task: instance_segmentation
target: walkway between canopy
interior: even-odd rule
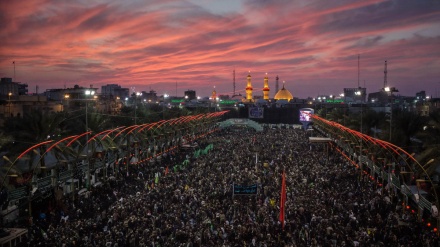
[[[244,125],[255,129],[257,132],[263,131],[263,127],[258,123],[252,120],[244,118],[232,118],[218,123],[218,124],[220,128],[225,128],[234,125],[241,126],[239,125],[244,126]]]
[[[331,138],[317,137],[309,137],[309,142],[312,143],[327,143],[332,141],[332,139]]]

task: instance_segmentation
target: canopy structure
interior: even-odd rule
[[[379,186],[385,186],[391,190],[400,192],[403,201],[407,206],[412,202],[418,208],[419,216],[419,220],[422,220],[423,211],[431,212],[431,216],[437,220],[437,226],[440,226],[440,218],[438,212],[439,205],[438,188],[438,184],[434,183],[425,168],[426,164],[422,165],[414,158],[414,154],[410,154],[402,148],[383,140],[377,139],[357,131],[348,128],[338,123],[325,119],[315,114],[312,117],[314,121],[314,128],[326,136],[324,138],[314,137],[310,137],[310,142],[329,142],[333,145],[334,149],[341,153],[352,164],[361,171],[361,174],[368,175],[370,179],[376,181]]]
[[[121,126],[96,133],[90,131],[76,135],[47,140],[29,147],[14,158],[3,156],[5,164],[0,174],[1,186],[9,191],[9,200],[18,200],[29,196],[29,190],[27,185],[31,184],[33,189],[47,192],[60,183],[64,183],[70,179],[86,174],[87,190],[96,182],[90,174],[98,174],[100,170],[105,170],[105,175],[111,166],[114,170],[122,166],[128,171],[129,165],[136,165],[160,159],[161,156],[177,148],[186,142],[191,142],[204,137],[218,129],[217,122],[227,111],[205,113],[183,116],[176,118],[150,123],[137,124],[130,126]],[[42,173],[43,177],[35,176]]]

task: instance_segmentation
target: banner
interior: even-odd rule
[[[257,184],[246,186],[248,185],[239,185],[233,184],[233,195],[252,195],[257,194],[258,190],[258,188]]]
[[[250,107],[249,110],[249,118],[263,118],[264,108],[256,107]]]

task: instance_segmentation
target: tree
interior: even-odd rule
[[[66,129],[61,124],[65,119],[65,115],[61,113],[47,113],[40,110],[32,110],[28,113],[24,114],[23,118],[10,118],[5,122],[4,129],[5,132],[10,133],[14,141],[8,145],[9,151],[14,154],[17,154],[21,151],[35,144],[51,139],[57,139],[57,137],[66,133]]]
[[[373,129],[377,130],[376,129],[381,127],[381,122],[382,124],[385,118],[385,113],[383,112],[377,112],[369,108],[366,108],[363,113],[363,129],[365,134],[375,137],[375,131],[371,130]]]
[[[99,113],[93,110],[93,107],[89,107],[87,110],[87,116],[86,114],[86,110],[84,109],[71,113],[66,116],[66,120],[62,124],[63,128],[67,129],[69,135],[80,134],[86,132],[86,116],[87,118],[87,129],[95,133],[111,128],[112,126],[110,119],[107,115]]]
[[[5,132],[1,131],[0,132],[0,150],[4,150],[2,149],[7,145],[12,142],[13,138],[11,135],[5,134]]]
[[[423,151],[417,157],[420,164],[425,165],[429,160],[433,159],[436,161],[426,168],[428,168],[428,173],[432,174],[434,173],[440,159],[440,110],[437,110],[429,115],[429,117],[426,121],[421,130],[417,133],[416,137],[420,139],[422,142]]]
[[[392,127],[392,137],[391,142],[396,145],[403,148],[412,153],[411,147],[412,145],[411,138],[416,136],[415,135],[422,129],[425,119],[412,112],[398,110],[393,112]]]

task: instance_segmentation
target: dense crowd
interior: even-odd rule
[[[436,234],[416,222],[416,215],[402,209],[398,198],[371,181],[361,176],[361,172],[335,152],[326,149],[326,144],[310,144],[305,131],[296,129],[267,129],[262,132],[246,129],[231,128],[219,131],[202,140],[198,140],[198,145],[201,149],[212,143],[213,148],[206,154],[195,157],[191,153],[171,152],[159,162],[130,167],[129,171],[114,175],[120,179],[105,181],[101,187],[95,188],[89,193],[75,198],[67,197],[53,209],[42,212],[44,216],[33,219],[28,241],[30,246],[155,246],[193,246],[379,246],[440,246],[439,239]],[[285,208],[285,224],[283,228],[279,219],[281,179],[282,171],[286,171],[287,198]],[[257,184],[259,192],[255,195],[233,195],[232,184],[249,185]],[[188,158],[188,164],[180,165]]]

